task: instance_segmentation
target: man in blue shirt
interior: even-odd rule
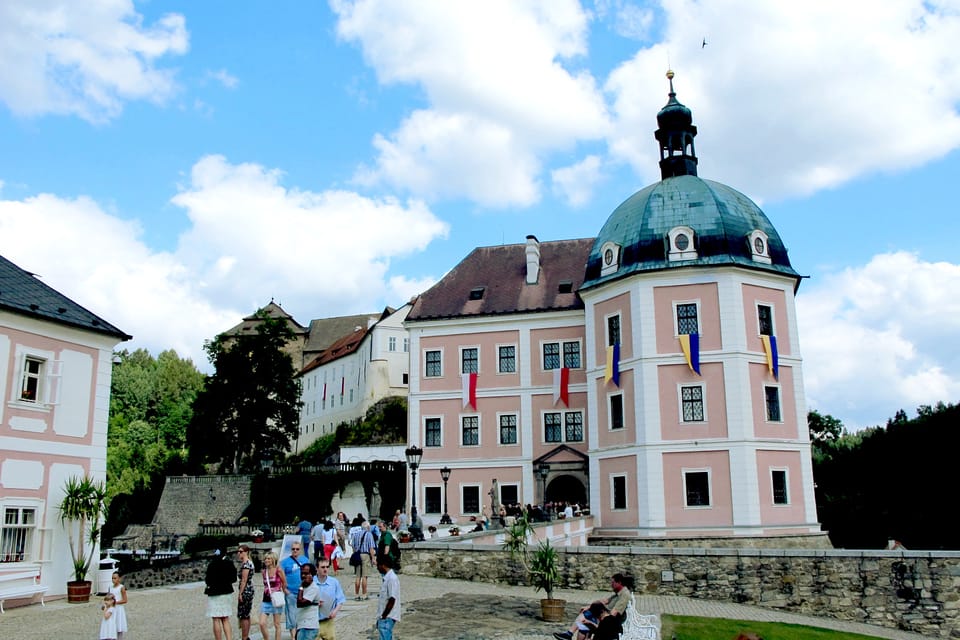
[[[318,565],[318,574],[313,581],[320,587],[319,628],[318,638],[322,640],[336,640],[334,621],[342,605],[346,599],[342,588],[338,580],[329,574],[330,561],[326,559],[321,558]]]
[[[291,635],[291,639],[295,639],[297,616],[297,596],[301,582],[301,566],[307,564],[306,558],[302,556],[302,543],[298,538],[291,546],[291,555],[284,558],[280,563],[280,568],[285,574],[287,588],[285,614],[285,626]]]

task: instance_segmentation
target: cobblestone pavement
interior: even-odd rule
[[[534,638],[547,639],[564,626],[539,620],[539,597],[531,588],[401,575],[402,620],[394,634],[400,640],[424,639],[437,640],[520,640]],[[212,638],[212,626],[205,614],[206,599],[201,583],[129,591],[128,615],[131,628],[124,640],[200,640]],[[86,604],[69,604],[64,600],[51,601],[44,607],[37,605],[8,609],[0,618],[0,640],[96,639],[99,628],[99,597]],[[868,625],[784,613],[762,608],[669,596],[637,596],[637,606],[641,612],[692,615],[763,621],[776,621],[849,631],[874,637],[896,640],[918,640],[924,636]],[[337,620],[336,631],[339,640],[369,640],[377,638],[373,629],[380,578],[370,578],[370,599],[366,601],[347,600]],[[596,592],[557,591],[554,596],[568,600],[567,614],[571,621],[580,605],[604,595]],[[346,576],[340,576],[349,599],[353,597],[353,582]],[[255,619],[249,639],[262,640]],[[235,616],[233,640],[241,640]],[[290,637],[285,631],[282,640]]]

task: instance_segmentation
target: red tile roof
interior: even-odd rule
[[[411,321],[447,318],[582,309],[583,304],[577,292],[583,281],[586,261],[595,239],[582,239],[539,242],[540,258],[540,273],[536,284],[526,284],[526,244],[517,244],[476,248],[437,283],[417,299],[406,320]],[[471,300],[471,290],[484,289],[479,299]]]

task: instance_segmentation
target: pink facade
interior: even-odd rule
[[[106,437],[113,347],[127,336],[0,256],[0,279],[5,283],[0,295],[0,385],[3,395],[0,410],[0,575],[33,574],[48,588],[47,597],[65,594],[67,581],[73,578],[68,541],[59,521],[57,509],[66,479],[85,475],[104,482],[106,474]],[[8,600],[4,606],[19,604]]]

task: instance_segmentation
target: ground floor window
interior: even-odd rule
[[[517,484],[504,485],[500,485],[500,501],[502,505],[515,504],[520,504],[519,495],[519,488]]]
[[[611,507],[615,510],[625,510],[627,507],[627,491],[626,476],[623,475],[611,476]]]
[[[689,507],[697,507],[710,506],[709,471],[688,471],[684,473],[684,485],[686,500],[685,504]]]
[[[33,560],[33,545],[37,524],[36,516],[38,511],[32,507],[8,506],[3,508],[3,524],[0,530],[0,563],[23,562]]]
[[[442,498],[441,487],[437,486],[424,486],[424,514],[437,514],[441,513],[441,502]]]
[[[466,514],[473,514],[480,513],[480,487],[476,485],[462,486],[462,512]]]
[[[786,470],[772,470],[771,474],[773,498],[773,503],[777,505],[785,505],[789,503],[787,476]]]

